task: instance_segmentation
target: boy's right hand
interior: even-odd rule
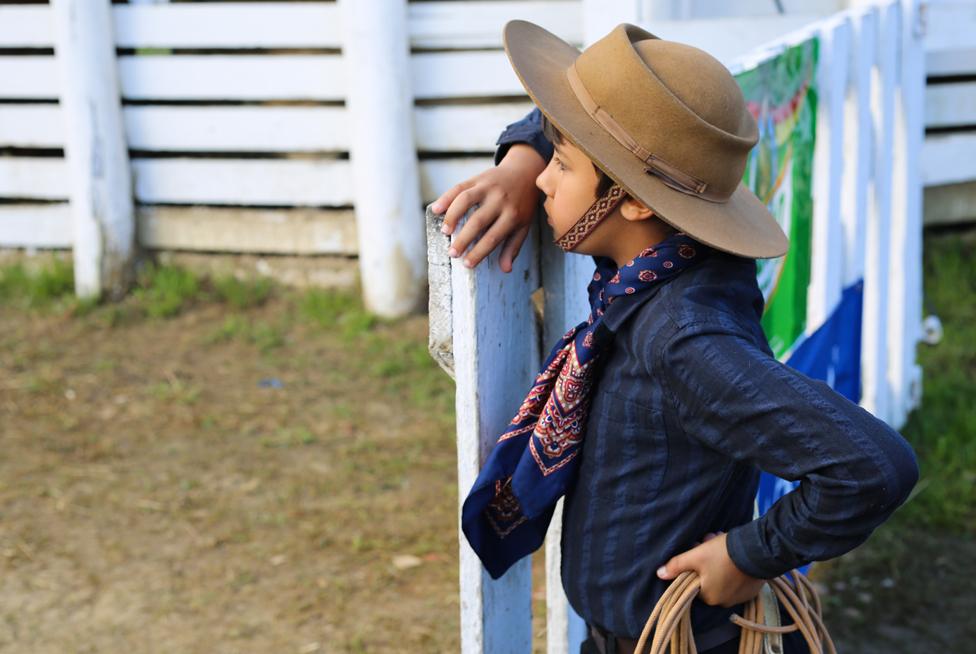
[[[538,206],[540,190],[534,182],[547,164],[534,148],[524,143],[514,143],[498,165],[454,186],[439,197],[432,205],[431,210],[436,214],[447,213],[442,230],[447,234],[452,234],[458,222],[473,204],[480,203],[480,207],[472,213],[452,242],[453,256],[461,255],[480,232],[481,237],[464,259],[465,265],[472,269],[499,245],[503,245],[498,265],[505,272],[511,272],[514,261],[527,235]]]

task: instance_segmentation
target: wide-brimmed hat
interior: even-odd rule
[[[522,20],[511,20],[503,27],[504,47],[513,68],[532,100],[560,131],[627,192],[644,203],[668,223],[705,244],[743,257],[766,258],[785,255],[790,241],[762,201],[741,182],[750,150],[758,142],[758,129],[735,79],[717,59],[696,47],[661,39],[634,24],[622,23],[582,52],[538,25]]]

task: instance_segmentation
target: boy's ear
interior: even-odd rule
[[[620,208],[621,215],[628,221],[636,221],[647,220],[655,215],[654,211],[648,207],[638,199],[628,195],[628,197],[621,203]]]

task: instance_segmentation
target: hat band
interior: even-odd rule
[[[722,203],[728,200],[728,196],[717,194],[709,190],[709,184],[683,171],[640,145],[614,118],[595,102],[580,78],[574,62],[567,68],[566,72],[570,87],[581,104],[593,120],[599,124],[624,147],[628,149],[645,164],[644,172],[658,177],[668,186],[683,193],[699,197],[709,201]]]

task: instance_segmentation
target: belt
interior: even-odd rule
[[[621,637],[613,634],[595,625],[589,625],[590,633],[600,654],[634,654],[639,640]],[[695,636],[696,649],[704,651],[731,640],[740,635],[741,627],[730,621],[722,623],[716,627]]]

